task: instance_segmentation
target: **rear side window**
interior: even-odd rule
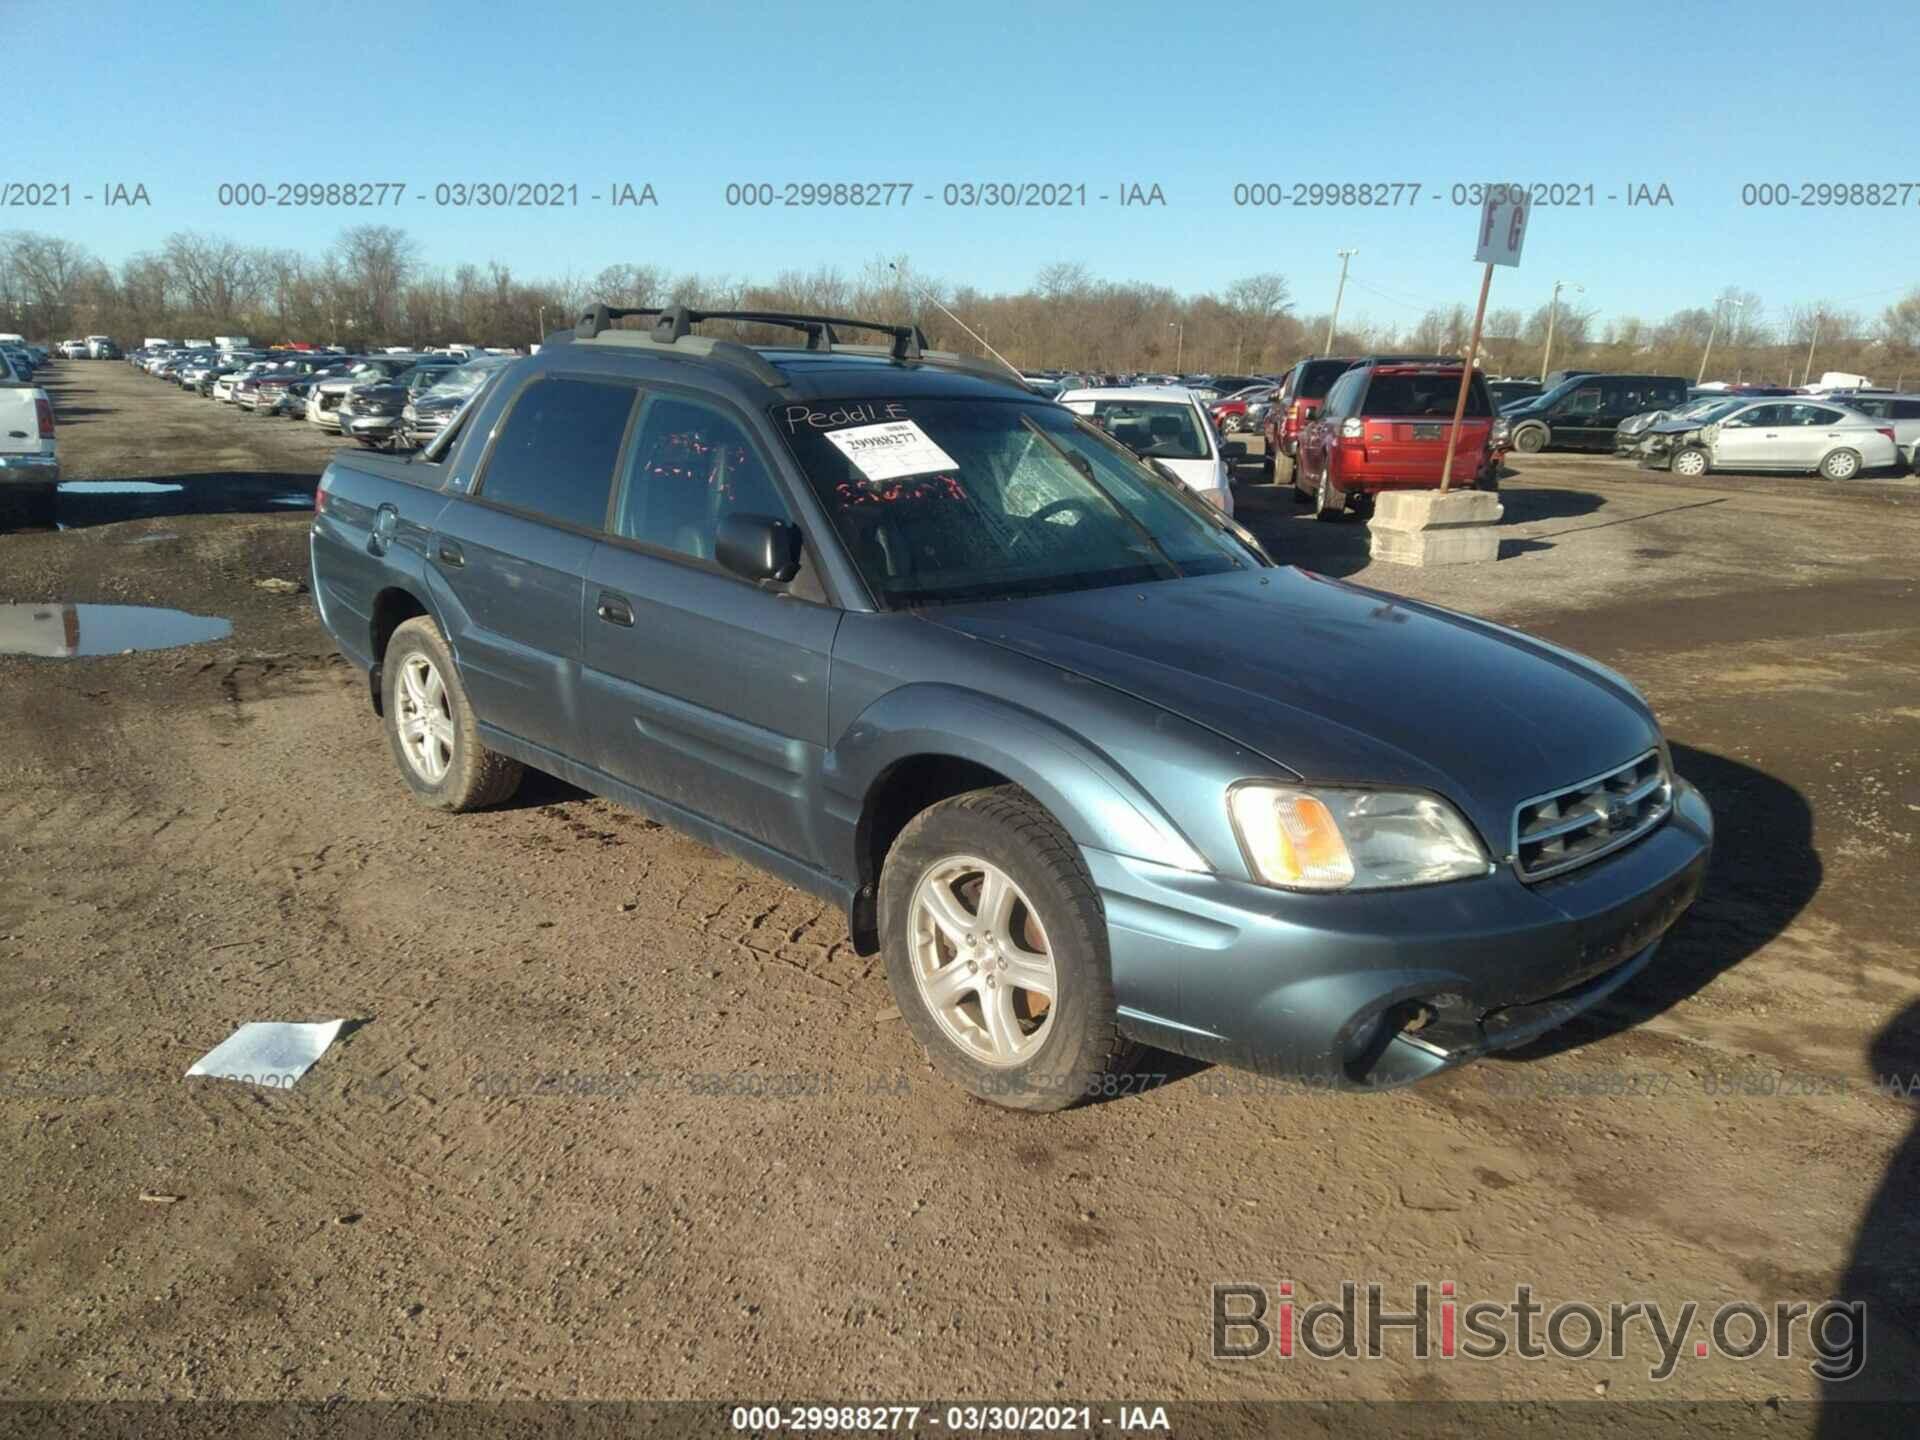
[[[1353,413],[1358,391],[1366,377],[1366,371],[1354,370],[1337,377],[1337,382],[1325,392],[1325,412],[1329,418],[1343,417]]]
[[[487,500],[567,524],[598,530],[604,526],[615,466],[637,393],[634,387],[568,378],[549,378],[534,382],[515,400],[480,479],[478,493]]]
[[[1294,397],[1300,399],[1321,399],[1327,396],[1335,383],[1350,367],[1346,361],[1314,362],[1304,367]]]
[[[1361,411],[1365,416],[1402,417],[1412,416],[1451,419],[1458,399],[1460,375],[1445,371],[1425,372],[1376,372],[1367,388]],[[1471,417],[1489,417],[1491,413],[1484,380],[1476,374],[1469,387],[1465,415]]]
[[[1900,420],[1915,419],[1920,419],[1920,401],[1912,400],[1897,400],[1891,402],[1889,418]]]

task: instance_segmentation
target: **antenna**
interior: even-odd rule
[[[1022,372],[1008,361],[983,338],[928,291],[918,290],[917,297],[925,300],[954,322],[998,361],[1024,385],[1025,378]],[[900,277],[902,284],[908,288],[910,293],[914,293],[913,283],[895,262],[890,261],[887,266]]]

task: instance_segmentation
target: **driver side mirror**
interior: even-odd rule
[[[1228,441],[1221,445],[1221,453],[1227,464],[1231,465],[1244,462],[1248,453],[1246,443],[1238,441]]]
[[[721,520],[716,534],[715,558],[722,567],[750,581],[790,581],[798,572],[802,549],[801,532],[789,522],[761,515],[734,513]]]

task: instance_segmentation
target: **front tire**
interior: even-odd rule
[[[1536,454],[1544,450],[1548,441],[1547,431],[1541,426],[1524,426],[1513,434],[1513,446],[1519,453]]]
[[[903,1017],[939,1073],[971,1094],[1007,1108],[1035,1112],[1058,1111],[1105,1092],[1130,1068],[1138,1048],[1119,1033],[1104,906],[1078,849],[1049,813],[1018,787],[1005,786],[967,793],[932,806],[909,823],[888,853],[881,877],[878,920],[892,994]]]
[[[1675,452],[1670,459],[1670,472],[1675,475],[1690,478],[1706,475],[1711,465],[1706,450],[1696,446],[1686,446]]]
[[[525,770],[519,762],[484,747],[478,737],[476,720],[445,639],[432,619],[416,616],[395,629],[381,667],[385,727],[403,778],[417,799],[432,808],[458,813],[499,803],[515,794]]]
[[[1862,458],[1858,452],[1848,449],[1840,449],[1832,452],[1823,459],[1819,467],[1819,475],[1830,481],[1842,481],[1858,477],[1862,468]]]

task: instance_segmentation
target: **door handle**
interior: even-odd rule
[[[458,545],[453,542],[443,539],[438,543],[438,557],[441,562],[449,567],[460,568],[465,566],[464,553]]]
[[[596,609],[597,616],[605,622],[624,627],[631,627],[634,623],[634,615],[630,604],[624,597],[612,592],[604,591],[600,594]]]

